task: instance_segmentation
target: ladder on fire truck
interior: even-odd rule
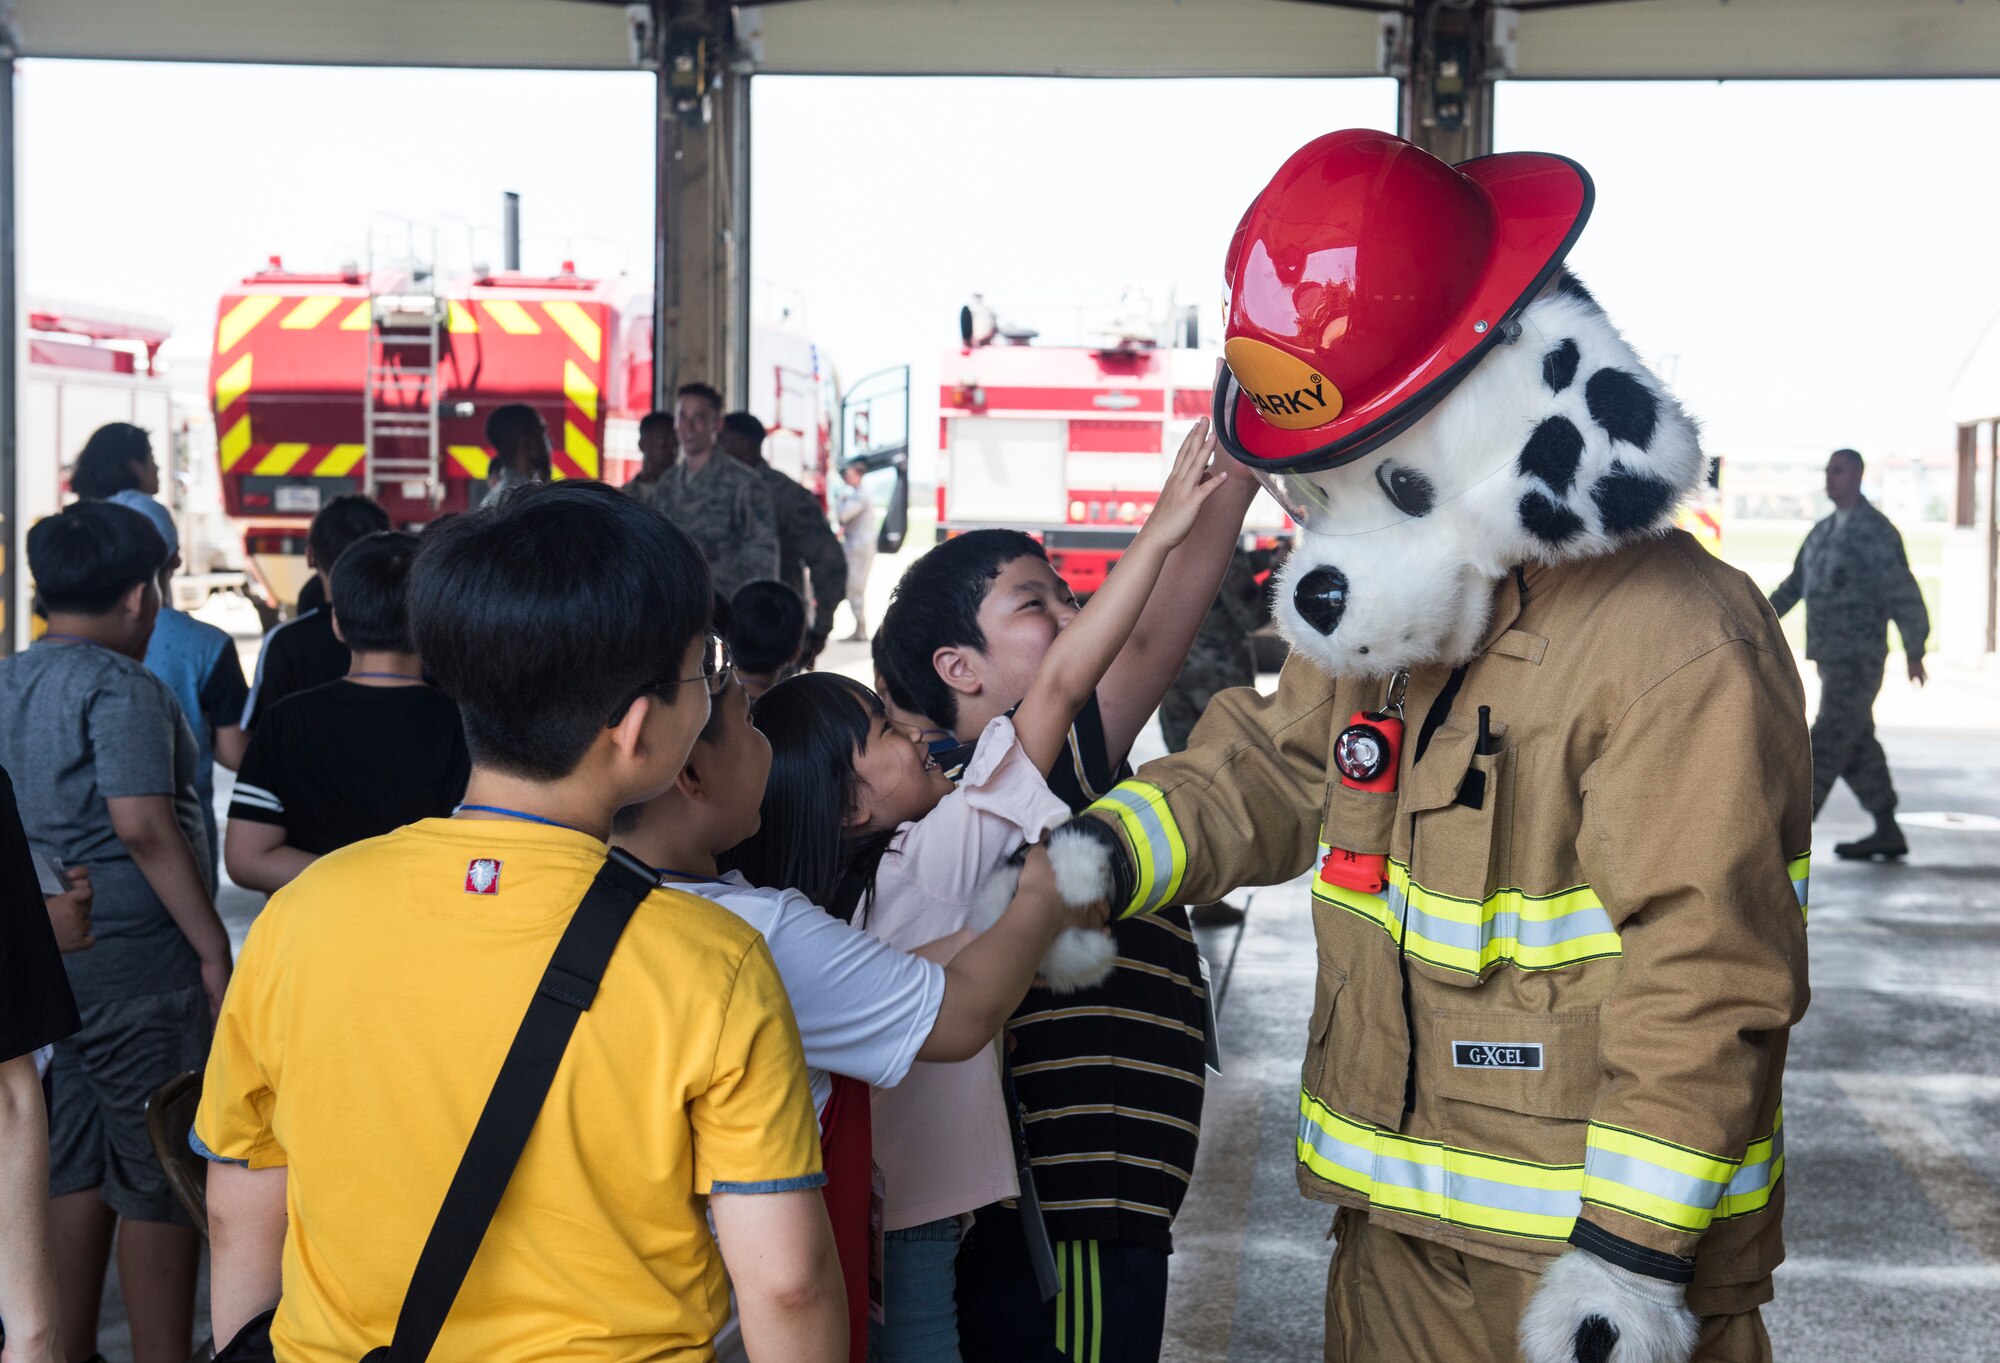
[[[406,499],[426,498],[435,509],[443,500],[439,370],[449,304],[439,291],[436,270],[436,232],[430,228],[428,253],[417,252],[419,227],[404,222],[404,249],[392,263],[378,264],[375,229],[370,231],[369,274],[371,327],[364,387],[365,493],[380,501],[383,488],[397,486]]]

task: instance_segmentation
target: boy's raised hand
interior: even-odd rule
[[[1198,420],[1183,441],[1167,480],[1138,535],[1170,550],[1180,544],[1193,529],[1203,503],[1225,481],[1223,472],[1214,466],[1218,443],[1209,417]]]

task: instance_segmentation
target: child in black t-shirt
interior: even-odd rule
[[[405,599],[408,575],[419,541],[408,532],[384,532],[365,537],[342,555],[331,574],[333,627],[353,655],[345,678],[295,694],[272,707],[252,735],[231,801],[223,857],[232,879],[249,888],[275,893],[321,855],[427,817],[447,816],[463,795],[470,764],[455,703],[425,682],[421,660],[410,644]]]
[[[240,728],[254,732],[278,701],[304,690],[325,684],[344,675],[350,664],[349,650],[332,628],[327,599],[331,570],[349,547],[362,538],[391,529],[390,519],[380,505],[361,493],[352,493],[332,499],[315,515],[307,537],[307,564],[316,571],[299,595],[295,617],[274,627],[264,638],[247,700],[243,704]]]

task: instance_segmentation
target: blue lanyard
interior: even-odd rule
[[[369,671],[361,671],[344,674],[344,679],[368,678],[377,679],[394,679],[424,685],[428,685],[421,676],[389,672]]]
[[[572,825],[523,811],[481,804],[460,803],[453,811],[454,815],[463,812],[482,812],[577,832],[592,836],[585,830]]]
[[[107,647],[97,641],[86,637],[48,631],[39,636],[38,642],[47,640],[62,641],[93,647],[102,648]]]

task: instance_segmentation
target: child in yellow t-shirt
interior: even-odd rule
[[[390,1338],[415,1261],[553,946],[603,860],[613,814],[670,786],[708,716],[711,687],[723,679],[719,644],[706,630],[712,588],[699,550],[660,515],[598,483],[535,488],[432,531],[410,578],[411,633],[429,671],[460,706],[474,768],[461,810],[325,856],[273,898],[252,930],[223,1008],[191,1142],[209,1158],[214,1331],[221,1342],[274,1301],[273,1347],[289,1363],[347,1363]],[[752,1355],[833,1362],[847,1339],[839,1271],[822,1201],[818,1135],[793,1015],[764,942],[743,920],[698,897],[659,889],[634,914],[570,1043],[532,1135],[438,1342],[436,1357],[705,1360],[729,1305],[726,1265]]]

